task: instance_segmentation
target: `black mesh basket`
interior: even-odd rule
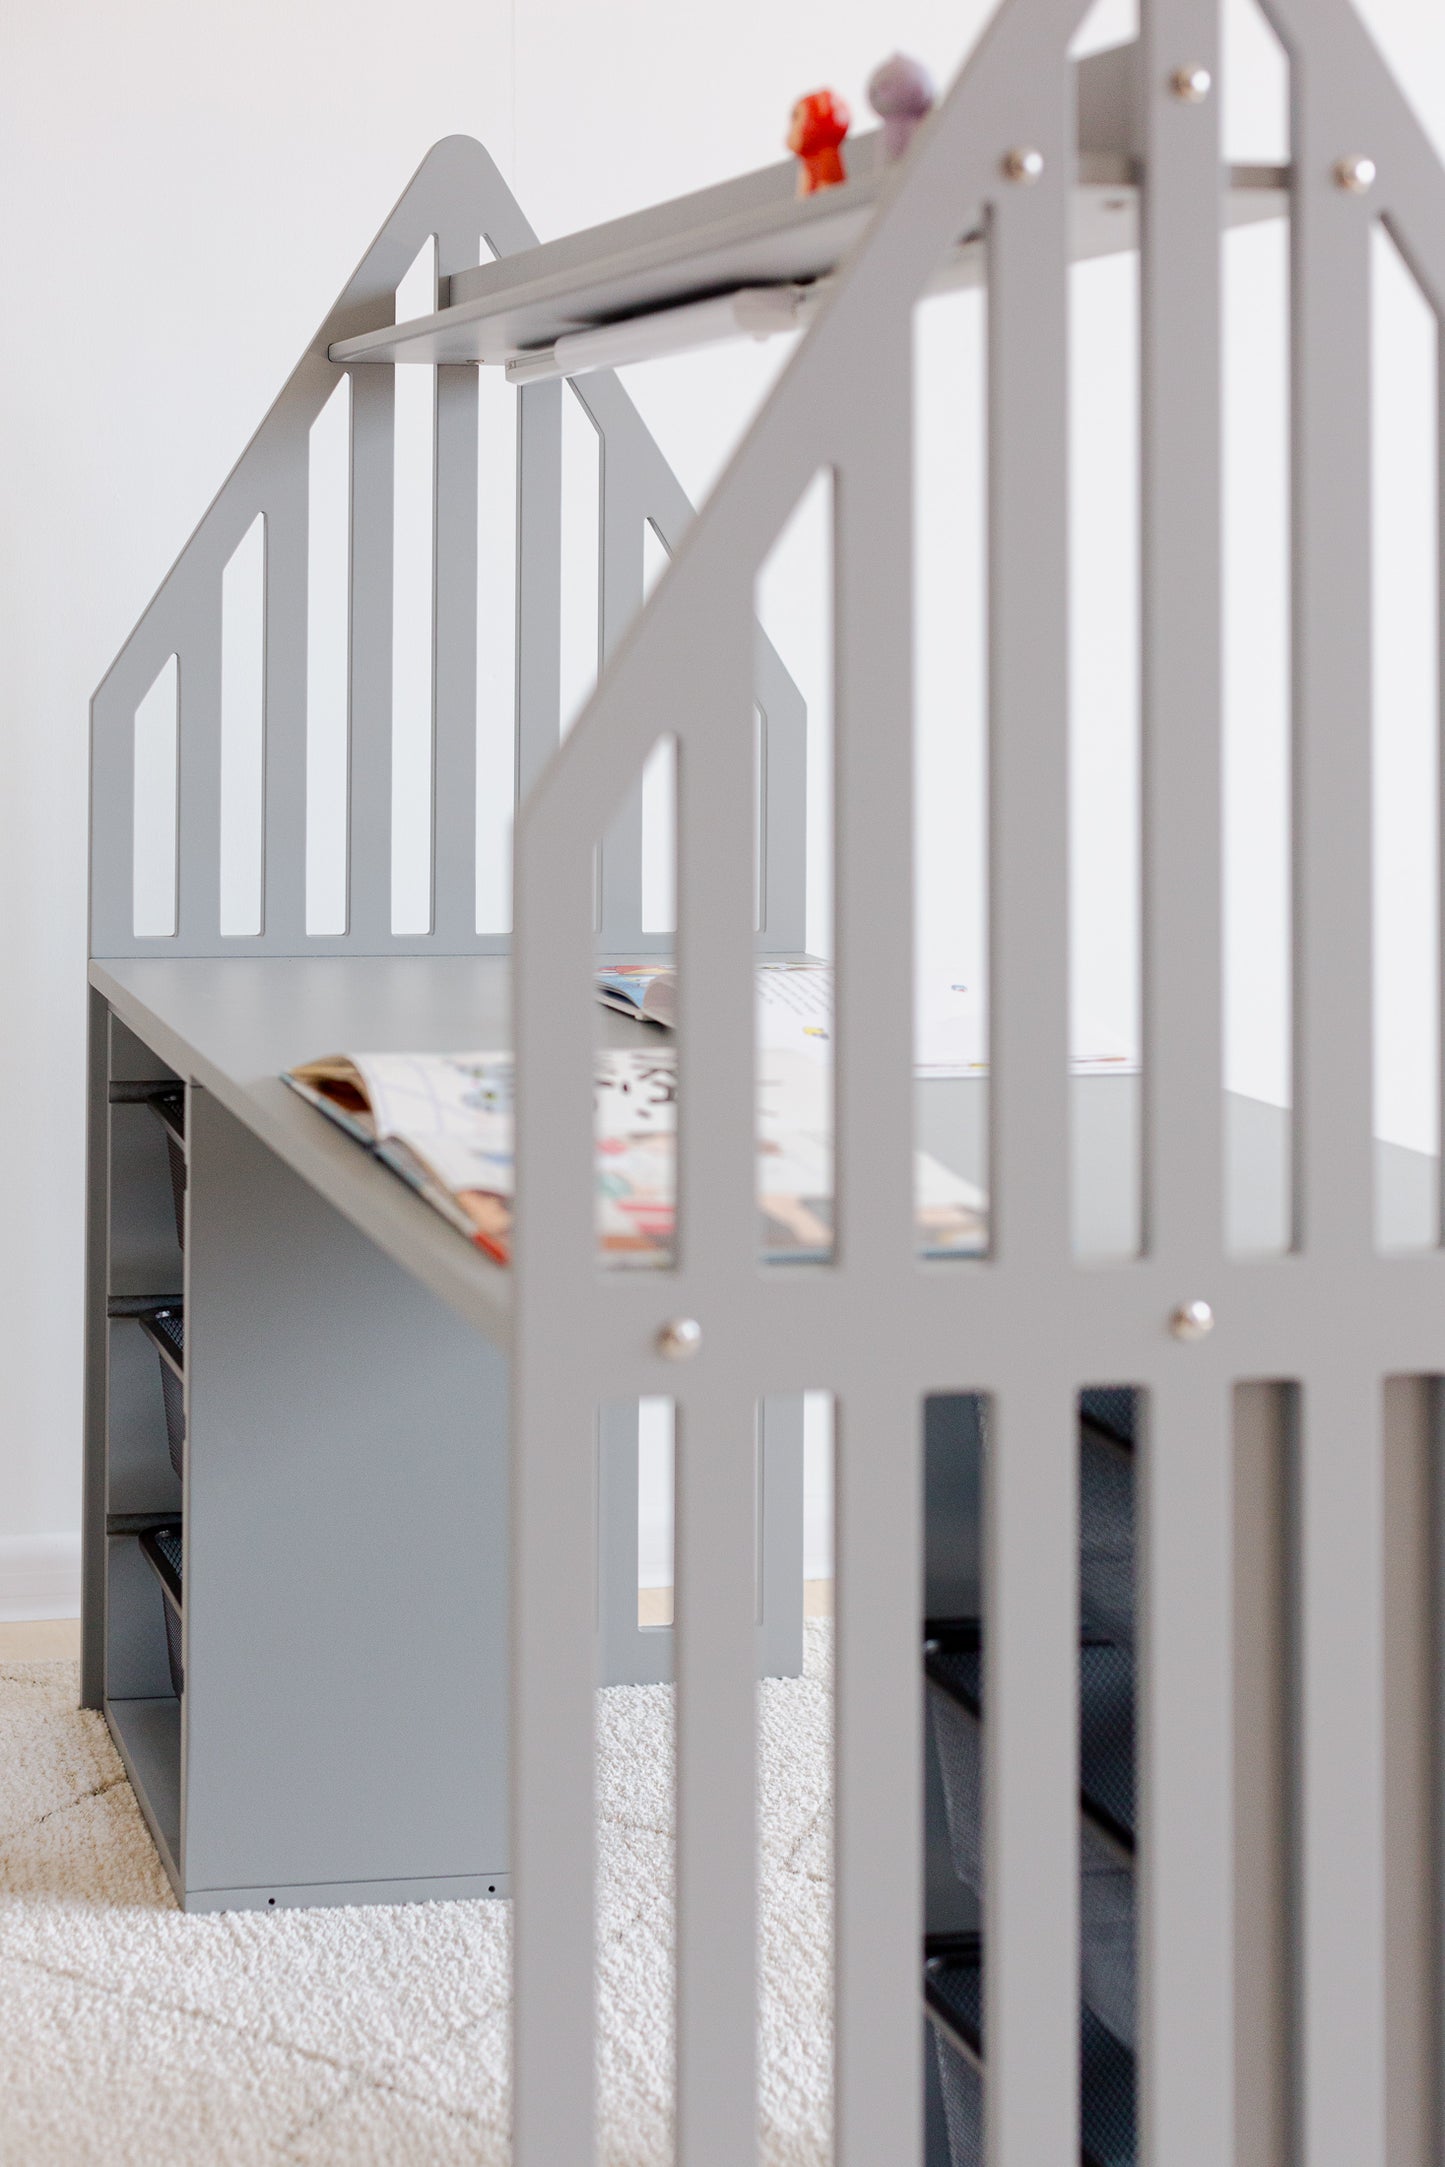
[[[982,1952],[974,1937],[958,1937],[959,1946],[941,1948],[932,1942],[925,1972],[925,1999],[930,2012],[947,2131],[949,2167],[985,2167],[984,2119],[987,2076],[985,2063]],[[1081,2167],[1136,2167],[1135,2068],[1133,2055],[1085,2008],[1080,2020]]]
[[[1080,1823],[1081,1983],[1086,2005],[1119,2040],[1131,2045],[1135,2034],[1134,1797],[1133,1663],[1131,1651],[1087,1642],[1080,1652],[1082,1814]],[[983,1798],[984,1778],[984,1662],[977,1627],[965,1622],[954,1625],[933,1623],[926,1659],[927,1706],[937,1750],[954,1872],[978,1897],[984,1894]]]
[[[184,1386],[184,1313],[179,1305],[146,1310],[137,1320],[159,1355],[161,1384],[170,1460],[177,1477],[182,1477],[185,1435]]]
[[[184,1249],[185,1237],[185,1199],[187,1178],[184,1119],[185,1113],[185,1095],[183,1085],[150,1098],[147,1102],[165,1130],[167,1142],[175,1219],[178,1244]]]
[[[140,1538],[141,1548],[161,1584],[164,1598],[163,1604],[168,1660],[172,1686],[178,1699],[184,1693],[184,1673],[182,1655],[183,1567],[182,1527],[178,1524],[145,1531]]]

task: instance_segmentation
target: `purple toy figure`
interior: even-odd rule
[[[935,85],[927,69],[919,62],[897,52],[876,69],[868,82],[867,95],[873,109],[883,121],[884,152],[887,162],[894,162],[904,154],[919,123],[931,110],[935,100]]]

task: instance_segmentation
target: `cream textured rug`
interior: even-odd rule
[[[489,1902],[186,1917],[177,1910],[102,1720],[77,1711],[73,1664],[0,1662],[0,2163],[12,2167],[222,2167],[273,2160],[365,2167],[501,2167],[508,2158],[508,1905]],[[822,2167],[830,2153],[829,1627],[809,1624],[807,1675],[760,1687],[760,1780],[763,2159],[767,2167]],[[671,2160],[671,1690],[618,1688],[599,1694],[601,2157],[608,2167],[666,2167]]]

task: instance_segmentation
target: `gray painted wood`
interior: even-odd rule
[[[507,1866],[506,1375],[503,1359],[317,1196],[204,1090],[191,1091],[187,1330],[185,1889],[195,1893],[494,1876]]]
[[[888,173],[878,156],[877,131],[849,136],[847,184],[800,200],[796,193],[796,165],[788,160],[619,220],[550,242],[523,266],[485,264],[453,280],[451,305],[435,314],[338,342],[332,358],[352,363],[498,361],[549,345],[569,331],[674,307],[703,294],[827,278],[844,265],[885,193]],[[1093,98],[1091,76],[1111,74],[1111,55],[1092,55],[1078,66],[1080,101],[1099,133],[1081,143],[1080,186],[1071,215],[1071,251],[1077,259],[1115,253],[1136,245],[1135,222],[1119,212],[1137,190],[1137,135],[1113,132],[1119,109],[1110,95]],[[1247,223],[1283,215],[1284,176],[1278,167],[1251,165],[1230,168],[1229,222]],[[977,225],[962,224],[950,238],[949,284],[983,284],[983,253]]]
[[[454,308],[429,326],[385,328],[379,299],[464,195],[503,255],[531,246],[514,204],[473,145],[441,145],[283,397],[293,451],[339,363],[474,358],[486,337],[527,334],[590,292],[645,307],[705,257],[740,274],[838,267],[825,301],[703,512],[695,521],[655,457],[635,508],[674,552],[652,603],[610,638],[592,702],[559,752],[552,689],[557,629],[550,386],[532,386],[531,468],[524,442],[521,523],[537,521],[519,642],[524,783],[515,858],[520,1063],[518,1265],[508,1280],[467,1254],[302,1107],[285,1104],[274,1069],[320,1049],[321,1021],[406,1019],[411,1044],[441,982],[420,952],[372,932],[306,945],[333,978],[200,964],[128,934],[134,705],[173,651],[185,667],[228,555],[258,511],[279,520],[267,462],[283,425],[272,419],[96,696],[94,984],[255,1139],[276,1178],[512,1352],[517,2158],[520,2167],[591,2157],[593,2146],[593,1689],[598,1621],[597,1405],[670,1393],[679,1400],[681,2167],[745,2160],[753,2149],[755,1977],[738,1876],[751,1890],[755,1516],[744,1512],[758,1399],[832,1388],[841,1407],[839,2160],[854,2167],[915,2136],[918,2033],[898,2019],[916,1959],[916,1399],[970,1389],[994,1403],[997,1460],[986,1503],[990,1610],[989,2167],[1076,2157],[1074,1785],[1074,1393],[1082,1382],[1126,1381],[1151,1404],[1145,1512],[1145,2140],[1168,2167],[1227,2157],[1230,2037],[1243,2046],[1238,1954],[1227,1941],[1246,1883],[1262,1894],[1275,1956],[1233,2111],[1240,2155],[1279,2167],[1288,2087],[1308,2167],[1370,2167],[1428,2127],[1417,2008],[1402,1984],[1422,1960],[1391,1907],[1387,1857],[1422,1873],[1424,1808],[1439,1786],[1398,1721],[1400,1679],[1416,1683],[1439,1603],[1397,1602],[1384,1579],[1399,1504],[1383,1381],[1444,1370],[1445,1258],[1372,1247],[1375,1190],[1405,1213],[1419,1164],[1371,1139],[1367,327],[1372,223],[1385,220],[1438,313],[1445,306],[1445,178],[1345,0],[1263,0],[1294,64],[1296,1245],[1290,1254],[1238,1255],[1235,1230],[1279,1221],[1280,1116],[1223,1113],[1250,1142],[1222,1169],[1218,1094],[1216,272],[1213,236],[1239,206],[1211,147],[1216,111],[1162,103],[1167,69],[1213,53],[1210,0],[1152,0],[1142,74],[1107,59],[1088,78],[1076,167],[1075,0],[1016,0],[1000,12],[903,167],[799,208],[785,168],[475,275],[454,273]],[[964,235],[992,322],[991,582],[993,1073],[987,1123],[967,1088],[915,1101],[930,1124],[972,1143],[986,1130],[995,1244],[962,1269],[897,1256],[909,1176],[898,1016],[871,1042],[853,1030],[863,964],[876,934],[906,943],[907,829],[885,757],[904,682],[896,483],[871,441],[890,429],[906,465],[899,327]],[[1101,1173],[1133,1088],[1089,1095],[1066,1081],[1064,264],[1143,153],[1148,1118],[1144,1168]],[[760,1270],[752,1250],[752,580],[791,506],[821,466],[840,475],[840,1176],[844,1243],[832,1267]],[[599,1276],[592,1252],[593,852],[662,728],[681,739],[682,1244],[676,1268]],[[1264,1492],[1277,1529],[1235,1637],[1294,1665],[1255,1706],[1232,1689],[1230,1462],[1288,1429],[1293,1480]],[[1291,1877],[1268,1823],[1285,1783],[1242,1785],[1239,1862],[1221,1836],[1230,1744],[1289,1719],[1295,1804]],[[238,958],[300,942],[281,797],[269,807],[267,934]],[[669,1317],[701,1320],[704,1351],[685,1370],[656,1351]],[[799,904],[799,856],[771,829],[763,853],[771,914],[778,880]],[[615,381],[588,380],[586,403],[609,437],[635,426]],[[1074,1253],[1070,1208],[1092,1196],[1112,1262]],[[1218,1319],[1195,1347],[1174,1340],[1179,1302],[1204,1296]],[[1145,1253],[1120,1245],[1121,1197],[1143,1178]],[[798,742],[767,750],[795,819],[802,797]],[[353,974],[362,938],[407,976],[371,990]],[[1363,152],[1380,165],[1369,196],[1335,183],[1335,164]],[[1286,2041],[1277,1947],[1291,1936],[1296,2038]],[[1044,153],[1036,187],[1004,179],[1014,147]],[[881,824],[862,841],[859,791],[880,785]]]
[[[391,932],[393,383],[389,370],[351,369],[348,684],[347,924],[341,933],[310,934],[305,929],[308,433],[345,370],[328,349],[394,319],[396,286],[432,235],[447,287],[476,259],[479,232],[502,254],[532,250],[536,240],[485,150],[453,136],[429,154],[96,693],[93,704],[91,953],[103,956],[500,953],[506,942],[476,932],[476,386],[472,371],[446,368],[437,380],[433,642],[433,924],[417,934]],[[220,829],[219,627],[222,574],[256,516],[266,519],[264,724],[266,765],[262,928],[256,935],[219,935],[216,864]],[[560,608],[560,387],[543,384],[522,392],[518,438],[517,790],[528,788],[557,745]],[[167,937],[135,935],[133,909],[134,710],[173,652],[180,658],[179,928]],[[628,589],[619,535],[649,517],[671,544],[692,510],[628,398],[611,375],[597,378],[585,402],[606,444],[604,614],[615,635],[641,595]],[[774,652],[761,641],[780,778],[785,782],[769,822],[775,859],[801,861],[804,808],[796,787],[805,723],[801,700]],[[634,816],[612,850],[608,944],[618,955],[671,946],[640,928],[640,831]],[[779,953],[803,948],[802,890],[781,879],[762,944]]]
[[[1062,89],[1035,56],[1038,91],[993,124],[995,141],[1033,144],[1046,161],[1038,184],[1001,193],[990,214],[989,329],[990,1185],[992,1250],[1004,1269],[1055,1271],[1070,1245],[1067,1156],[1067,437],[1066,155]],[[990,1744],[986,1768],[987,2097],[990,2167],[1014,2167],[1077,2154],[1077,1468],[1072,1393],[1052,1333],[1027,1346],[1020,1316],[1011,1318],[994,1413],[996,1443],[987,1484],[986,1617]]]
[[[110,1016],[100,994],[87,989],[86,1190],[82,1512],[82,1611],[81,1706],[99,1710],[104,1697],[104,1624],[107,1403],[109,1196],[109,1112],[107,1092],[110,1070]]]
[[[1217,91],[1196,104],[1173,95],[1170,77],[1184,59],[1220,79],[1220,35],[1216,0],[1153,0],[1143,15],[1138,93],[1147,172],[1141,221],[1143,682],[1144,1242],[1206,1295],[1224,1244],[1221,855],[1221,98]],[[1232,1394],[1222,1378],[1201,1386],[1182,1347],[1172,1377],[1158,1380],[1148,1402],[1138,1498],[1140,1584],[1138,1919],[1141,2027],[1138,2100],[1140,2156],[1190,2167],[1231,2167],[1234,2162],[1232,1828]]]

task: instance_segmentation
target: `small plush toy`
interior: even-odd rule
[[[825,89],[798,99],[792,110],[786,146],[800,158],[797,192],[801,197],[847,180],[840,148],[851,122],[848,106],[836,93]]]
[[[869,103],[883,122],[884,154],[889,163],[903,156],[917,127],[935,103],[935,84],[923,63],[897,52],[875,70],[868,84]]]

